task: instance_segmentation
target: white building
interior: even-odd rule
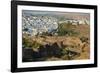
[[[23,19],[22,23],[23,21],[23,29],[27,28],[28,30],[24,32],[26,32],[30,34],[35,35],[39,33],[46,32],[50,29],[57,29],[58,28],[57,19],[55,17],[47,16],[39,16],[35,17],[37,16],[33,17],[32,16],[27,18],[25,17],[23,17],[22,21]],[[28,20],[27,21],[27,19],[28,19]],[[34,28],[35,28],[35,29],[34,30]]]

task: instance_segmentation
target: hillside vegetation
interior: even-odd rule
[[[62,24],[58,24],[58,26],[57,30],[55,30],[51,32],[47,32],[34,36],[30,36],[24,33],[22,39],[23,37],[23,43],[22,41],[23,47],[23,62],[40,61],[46,61],[50,60],[48,61],[63,60],[76,60],[89,59],[90,57],[90,25],[85,24],[84,26],[84,24],[78,25],[73,25],[70,23],[66,24],[68,23],[60,23]]]

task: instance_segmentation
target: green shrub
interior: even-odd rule
[[[61,24],[57,24],[59,25],[58,28],[58,32],[57,32],[59,36],[64,36],[65,35],[72,36],[76,36],[80,33],[74,30],[76,29],[72,29],[74,26],[70,24],[63,23]]]
[[[39,46],[42,46],[40,44],[35,41],[30,40],[32,39],[27,38],[23,38],[23,43],[24,47],[35,48],[39,48]]]

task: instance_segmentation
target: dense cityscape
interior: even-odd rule
[[[22,25],[23,29],[23,33],[30,34],[32,36],[39,34],[42,34],[44,32],[52,32],[53,30],[57,30],[58,26],[58,24],[67,23],[65,24],[71,23],[72,25],[76,25],[85,24],[89,25],[91,23],[89,21],[85,19],[81,20],[72,19],[62,18],[65,20],[62,20],[54,16],[50,16],[44,15],[46,16],[39,15],[41,16],[37,15],[31,15],[31,14],[27,16],[26,14],[26,17],[24,13],[22,20],[23,24],[22,22],[23,27]]]

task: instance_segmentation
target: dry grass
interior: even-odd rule
[[[55,43],[57,43],[59,47],[66,50],[66,48],[71,47],[72,48],[73,46],[73,49],[70,50],[78,53],[80,53],[80,55],[74,58],[71,59],[76,60],[89,59],[90,57],[90,26],[88,25],[78,25],[76,26],[69,26],[71,27],[67,29],[71,29],[70,28],[78,32],[81,32],[76,36],[43,36],[45,37],[38,36],[28,37],[27,38],[31,38],[29,40],[32,42],[36,42],[40,44],[40,45],[44,45],[48,44],[51,45]],[[47,58],[46,60],[50,61],[55,60],[69,60],[67,55],[66,54],[64,55],[60,58],[55,57]],[[83,40],[79,39],[83,37],[87,38],[89,39],[84,42],[81,41]],[[33,47],[33,51],[38,51],[38,49],[34,48]],[[64,26],[63,28],[65,29],[68,28]],[[62,48],[62,44],[64,47],[65,48]],[[24,35],[23,37],[26,38]]]

